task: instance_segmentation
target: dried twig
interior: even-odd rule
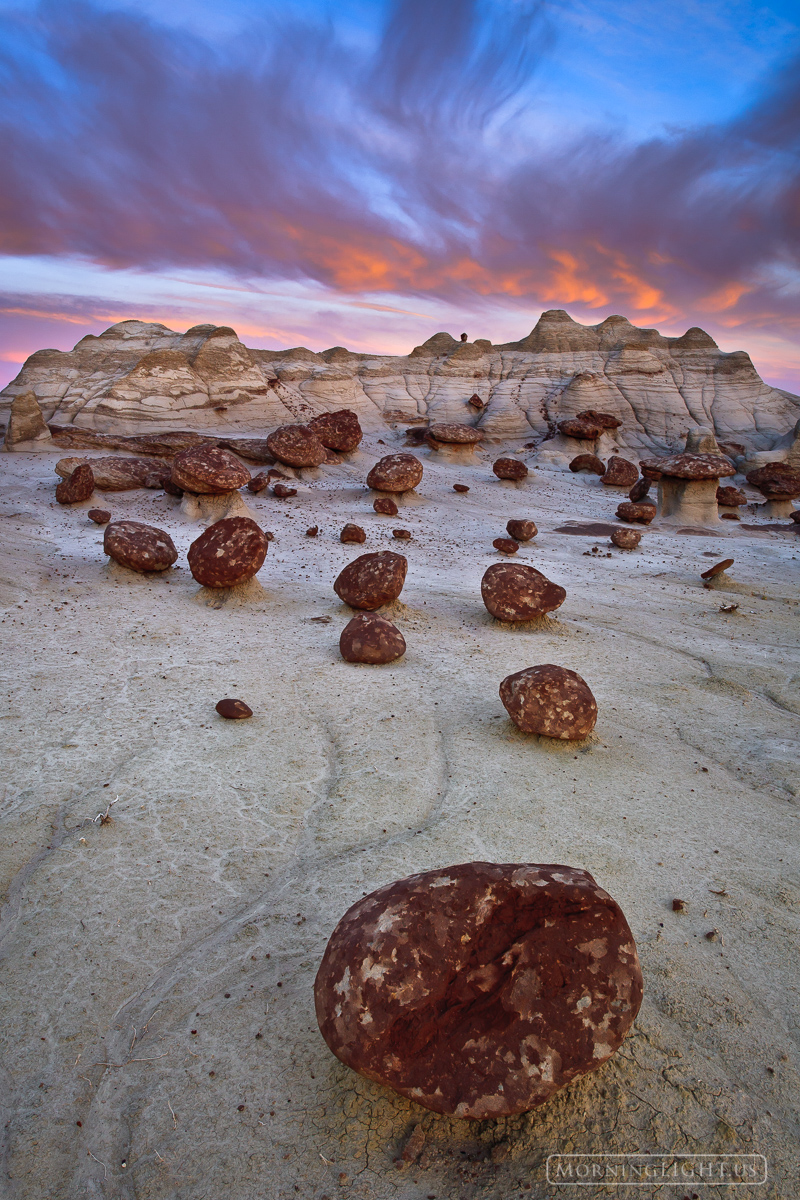
[[[100,1160],[89,1150],[87,1150],[87,1154],[95,1161],[99,1163],[104,1169],[104,1181],[107,1177],[108,1171],[107,1165]]]
[[[110,814],[110,808],[114,806],[119,800],[119,796],[116,796],[115,800],[111,801],[108,805],[104,813],[98,813],[96,817],[92,819],[92,823],[97,823],[98,821],[102,825],[112,823],[113,819]]]
[[[169,1108],[171,1115],[172,1115],[174,1128],[177,1128],[177,1118],[171,1105],[170,1101],[167,1098],[167,1104]]]

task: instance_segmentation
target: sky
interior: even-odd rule
[[[80,338],[131,316],[181,329],[200,323],[232,325],[248,345],[403,353],[441,329],[502,342],[525,336],[545,308],[564,308],[580,322],[595,324],[614,312],[673,336],[699,324],[726,350],[746,349],[766,381],[800,393],[800,4],[792,0],[500,0],[168,0],[0,0],[0,387],[13,377],[28,354],[43,347],[71,348]]]

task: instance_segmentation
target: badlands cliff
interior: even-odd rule
[[[532,333],[519,341],[496,346],[485,340],[462,342],[440,332],[405,356],[362,355],[337,346],[317,354],[302,347],[277,351],[248,349],[231,328],[200,324],[180,335],[159,324],[130,320],[115,324],[98,337],[86,335],[70,353],[47,348],[34,353],[0,396],[0,418],[5,419],[14,396],[33,390],[48,421],[107,432],[130,433],[182,426],[264,429],[346,406],[356,411],[367,430],[405,423],[456,421],[476,423],[488,439],[534,438],[538,444],[553,437],[557,421],[591,407],[616,414],[623,422],[625,443],[630,449],[675,450],[689,427],[711,426],[719,438],[742,442],[749,451],[771,451],[787,445],[800,413],[800,397],[763,383],[746,352],[723,353],[709,335],[695,327],[676,339],[633,326],[625,317],[612,316],[596,326],[579,325],[560,309],[543,313]],[[467,406],[474,393],[485,403],[481,411]]]

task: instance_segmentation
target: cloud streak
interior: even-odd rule
[[[12,114],[0,129],[4,171],[1,250],[6,254],[79,256],[113,267],[222,269],[245,278],[310,279],[349,294],[425,296],[471,306],[487,303],[578,307],[578,311],[621,310],[640,323],[706,323],[800,332],[800,62],[790,63],[743,113],[728,122],[631,145],[612,135],[576,137],[556,148],[536,140],[536,62],[553,48],[554,33],[542,6],[498,0],[395,0],[375,40],[345,40],[326,21],[261,21],[219,45],[135,15],[68,1],[42,4],[33,15],[6,19],[5,111]]]

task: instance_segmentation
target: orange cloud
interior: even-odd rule
[[[723,311],[735,307],[741,297],[754,290],[754,285],[750,285],[740,282],[732,281],[725,284],[708,296],[702,299],[698,303],[702,311],[715,312]]]

